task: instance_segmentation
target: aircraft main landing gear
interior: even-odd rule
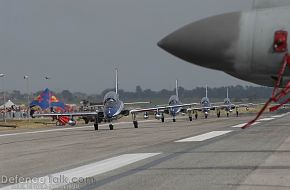
[[[95,120],[94,125],[94,129],[96,130],[100,129],[98,127],[98,117],[96,117]]]
[[[164,114],[162,112],[161,121],[163,124],[165,121]]]
[[[221,112],[219,110],[217,113],[217,117],[220,118]]]
[[[133,121],[134,128],[138,128],[138,121],[134,120],[136,121]]]
[[[134,128],[138,128],[138,121],[136,119],[136,114],[134,113],[132,113],[132,117]]]
[[[94,129],[97,130],[98,130],[98,123],[94,123]]]

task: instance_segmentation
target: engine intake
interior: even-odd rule
[[[70,126],[75,126],[76,125],[76,121],[74,119],[70,119],[68,123]]]

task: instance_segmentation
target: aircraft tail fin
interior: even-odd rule
[[[288,0],[253,0],[253,9],[259,9],[272,8],[277,7],[290,6],[290,1]]]
[[[115,91],[117,95],[118,93],[118,70],[119,69],[115,68]]]
[[[178,86],[178,80],[176,80],[176,88],[175,86],[176,93],[176,95],[179,99]]]

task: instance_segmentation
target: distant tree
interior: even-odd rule
[[[107,93],[111,91],[115,91],[115,89],[105,89],[101,94],[102,97],[104,97]]]
[[[143,91],[140,85],[139,85],[137,86],[136,87],[136,92],[135,90],[137,97],[141,98],[139,97],[143,97]]]
[[[71,102],[69,103],[73,102],[73,94],[68,90],[63,90],[61,93],[61,97],[63,98],[65,102]]]

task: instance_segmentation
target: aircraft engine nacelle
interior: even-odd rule
[[[161,114],[160,113],[156,113],[155,116],[156,119],[159,120],[161,119]]]
[[[76,121],[74,119],[70,119],[68,123],[70,126],[75,126],[76,125]]]
[[[143,117],[145,117],[143,118],[147,120],[149,117],[147,112],[145,112]]]
[[[129,110],[123,110],[121,113],[121,115],[126,116],[127,116],[131,113],[130,112]]]
[[[190,112],[194,110],[191,108],[189,108],[185,111]]]

